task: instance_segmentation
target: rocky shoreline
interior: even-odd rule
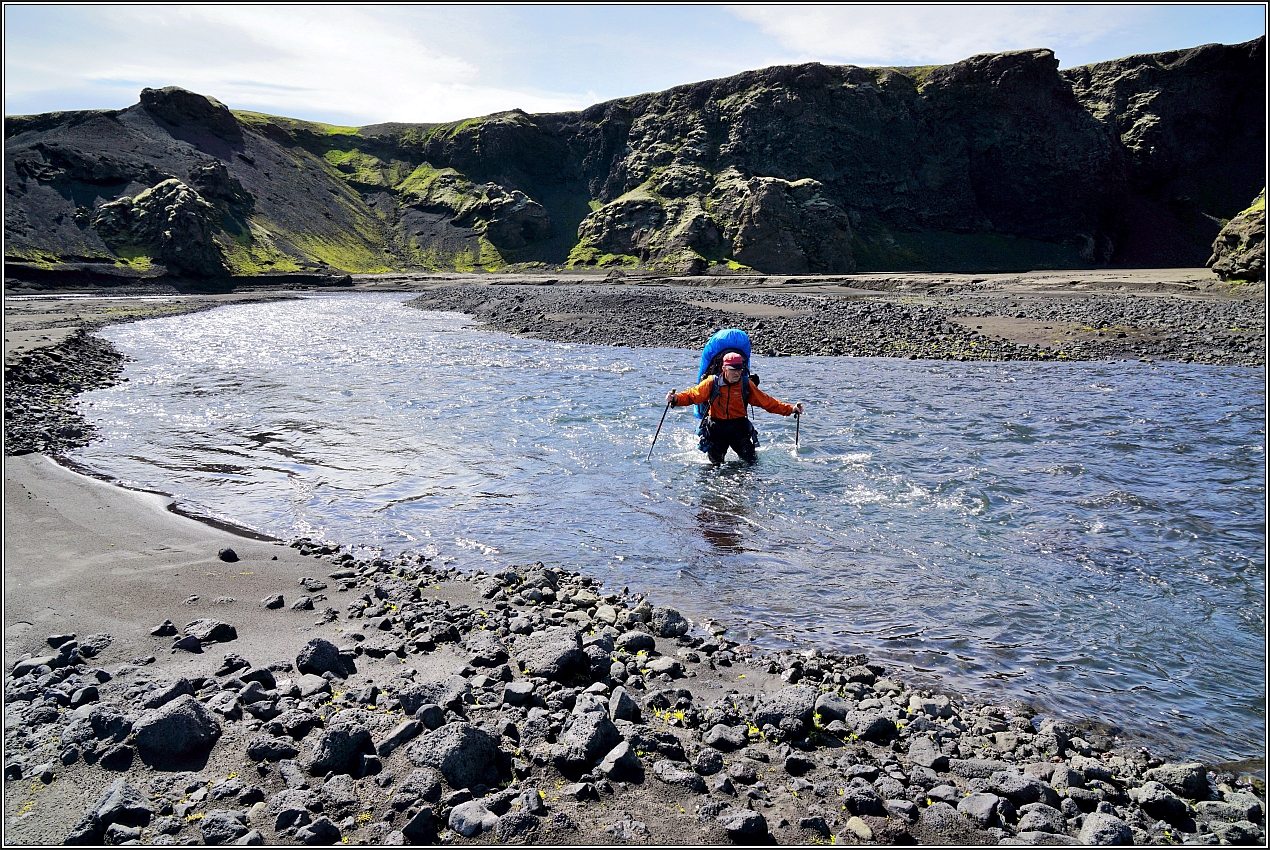
[[[493,329],[550,341],[610,345],[699,349],[718,327],[733,324],[749,331],[757,352],[766,355],[880,356],[967,361],[1038,361],[1144,359],[1220,365],[1263,366],[1265,362],[1265,299],[1209,299],[1100,294],[978,293],[932,296],[903,293],[854,293],[850,296],[756,293],[734,287],[670,286],[651,283],[637,286],[590,285],[552,281],[550,285],[440,286],[408,302],[421,309],[458,311],[474,316]]]
[[[1025,706],[989,705],[910,688],[864,658],[814,650],[765,655],[729,639],[724,626],[694,627],[676,611],[624,590],[611,592],[586,576],[537,563],[467,576],[420,555],[358,557],[338,546],[299,539],[290,545],[313,560],[313,570],[257,603],[279,617],[306,618],[339,639],[312,638],[294,658],[244,658],[234,651],[240,633],[232,623],[202,617],[178,628],[168,620],[149,629],[159,653],[221,656],[214,674],[155,679],[146,674],[154,654],[106,669],[97,663],[114,640],[109,634],[48,636],[46,655],[19,658],[5,681],[6,786],[51,784],[70,773],[101,772],[102,796],[65,826],[65,843],[487,843],[762,843],[1257,844],[1264,840],[1264,782],[1211,772],[1202,763],[1169,763],[1091,730],[1036,716]],[[7,812],[9,840],[22,841],[23,808]]]
[[[42,649],[14,659],[5,681],[5,834],[11,843],[493,843],[1124,843],[1262,844],[1265,839],[1264,781],[1192,763],[1169,763],[1098,728],[1039,717],[1026,705],[992,705],[907,686],[864,657],[813,650],[767,654],[735,641],[722,624],[694,624],[642,594],[604,588],[587,576],[539,563],[466,576],[418,553],[395,557],[301,539],[290,548],[309,567],[255,565],[274,585],[258,603],[217,597],[212,617],[149,623],[145,635],[50,633]],[[612,333],[606,344],[699,345],[719,311],[639,289],[498,287],[432,289],[416,306],[466,311],[510,328],[530,309],[590,309],[603,318],[560,322],[584,335]],[[6,444],[54,454],[91,437],[64,429],[74,387],[103,386],[119,377],[119,354],[81,333],[39,351],[5,378],[12,421],[26,429],[6,432]],[[755,328],[760,351],[770,340],[815,340],[806,319],[779,313],[807,310],[811,297],[693,290],[692,300],[724,298],[786,324]],[[295,655],[249,650],[275,632],[318,632]],[[904,305],[910,316],[880,321],[883,342],[919,309]],[[148,640],[149,653],[120,656],[111,647]],[[57,797],[59,788],[95,789],[91,798]],[[223,565],[238,563],[236,553],[203,554]],[[620,300],[609,315],[596,308],[595,298]],[[660,315],[665,329],[628,325]]]

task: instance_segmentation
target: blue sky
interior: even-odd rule
[[[812,61],[834,64],[913,65],[953,62],[977,53],[1043,47],[1054,49],[1063,67],[1214,42],[1237,43],[1265,35],[1265,6],[1234,5],[746,6],[101,6],[6,5],[5,10],[5,114],[21,114],[70,109],[121,108],[135,103],[143,86],[179,85],[218,98],[229,106],[333,123],[358,125],[383,121],[445,121],[516,108],[532,112],[577,109],[604,100],[778,64]]]

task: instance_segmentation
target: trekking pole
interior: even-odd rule
[[[795,449],[797,453],[799,446],[799,436],[800,418],[801,414],[795,412],[796,426],[796,442]]]
[[[668,401],[665,408],[652,442],[646,461],[650,459],[651,455],[667,413],[671,405],[671,401]]]

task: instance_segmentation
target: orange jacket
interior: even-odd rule
[[[740,380],[734,384],[723,383],[718,395],[710,406],[709,416],[716,419],[725,420],[747,417]],[[748,393],[750,404],[759,406],[768,411],[779,415],[788,416],[794,412],[793,406],[775,399],[763,392],[757,387],[751,384]],[[694,388],[685,392],[675,394],[675,407],[705,403],[710,399],[711,387],[717,376],[709,376]]]

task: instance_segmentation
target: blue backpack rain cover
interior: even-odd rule
[[[745,360],[745,365],[748,371],[751,349],[750,339],[745,331],[739,329],[731,328],[719,330],[711,336],[703,348],[699,362],[698,384],[703,380],[710,371],[713,364],[717,373],[718,364],[714,364],[717,357],[720,361],[723,354],[729,351],[739,352]],[[694,415],[699,419],[704,417],[706,405],[698,404]]]

